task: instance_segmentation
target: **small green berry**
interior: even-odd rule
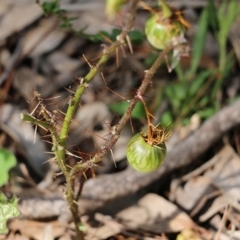
[[[181,22],[177,21],[170,22],[169,19],[165,19],[161,20],[161,12],[153,14],[146,22],[145,27],[145,32],[148,40],[151,45],[157,49],[162,50],[166,49],[172,42],[175,39],[182,36],[183,35],[185,31],[185,27]]]
[[[127,149],[127,158],[130,165],[135,169],[141,172],[151,172],[156,170],[161,166],[165,159],[167,151],[166,146],[164,142],[162,142],[156,145],[152,144],[153,145],[149,144],[146,140],[146,137],[144,133],[139,133],[132,137],[132,138],[128,144]]]

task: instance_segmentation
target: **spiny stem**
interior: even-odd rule
[[[123,44],[124,40],[129,32],[132,28],[135,18],[136,7],[139,0],[133,0],[131,5],[130,8],[131,10],[129,14],[128,12],[128,20],[126,24],[126,26],[118,37],[118,40],[111,45],[106,51],[95,66],[93,66],[87,75],[81,79],[82,82],[77,89],[72,100],[72,104],[69,105],[67,111],[63,124],[60,134],[60,143],[64,148],[61,152],[60,150],[60,155],[64,162],[65,162],[65,149],[67,136],[68,134],[71,121],[72,120],[78,106],[79,101],[88,84],[96,74],[99,70],[99,69],[115,52],[115,50]]]
[[[131,30],[133,26],[136,14],[137,5],[140,0],[132,0],[130,4],[130,10],[127,16],[126,25],[119,36],[118,35],[117,41],[113,43],[110,47],[108,47],[96,65],[94,65],[86,76],[80,79],[80,83],[74,95],[69,104],[63,123],[60,133],[60,140],[57,145],[62,147],[57,148],[55,152],[57,157],[62,164],[66,167],[66,141],[68,136],[70,124],[72,120],[78,106],[81,97],[89,83],[98,72],[102,65],[106,63],[109,58],[114,55],[116,49],[124,44],[126,37]],[[65,168],[63,172],[66,178],[66,198],[68,203],[70,207],[70,210],[72,214],[78,240],[83,240],[84,238],[83,232],[79,228],[79,224],[81,223],[79,210],[77,205],[74,201],[78,200],[74,198],[74,183],[75,175],[71,174],[71,168]],[[81,164],[81,171],[87,170],[87,165]]]
[[[93,164],[97,163],[103,158],[106,153],[110,151],[113,147],[119,138],[121,132],[123,128],[129,120],[131,116],[131,114],[135,106],[139,100],[138,96],[142,96],[146,90],[152,79],[157,70],[165,59],[166,54],[168,54],[173,48],[173,46],[169,46],[168,48],[161,52],[150,69],[146,71],[145,70],[145,75],[141,85],[137,91],[137,93],[135,97],[131,100],[128,108],[123,115],[118,124],[114,126],[115,132],[114,134],[112,133],[107,143],[104,147],[102,151],[97,154],[91,159],[88,162],[83,163],[77,163],[72,169],[70,173],[70,175],[74,177],[78,172],[80,172],[88,166],[90,161]]]
[[[128,108],[117,125],[115,127],[115,131],[111,134],[110,138],[104,148],[89,161],[82,163],[78,163],[71,169],[66,163],[66,141],[68,137],[70,124],[73,118],[79,103],[81,97],[90,82],[99,70],[103,64],[107,62],[111,56],[113,56],[117,48],[121,47],[125,42],[127,35],[132,29],[135,18],[137,6],[139,0],[132,0],[130,3],[130,10],[127,16],[126,26],[113,44],[108,47],[96,65],[93,66],[85,77],[80,78],[80,83],[73,97],[69,103],[68,107],[61,129],[59,133],[54,125],[49,129],[52,135],[54,151],[60,168],[66,179],[66,199],[72,214],[78,240],[84,240],[84,233],[79,228],[79,224],[81,224],[80,214],[78,206],[76,203],[78,196],[75,198],[74,187],[74,182],[77,172],[83,172],[89,168],[89,163],[96,163],[100,161],[105,154],[111,150],[118,139],[123,128],[129,119],[134,108],[139,99],[137,96],[132,99]],[[141,85],[138,90],[137,94],[142,97],[152,79],[153,76],[163,61],[166,55],[173,47],[173,45],[160,53],[158,57],[150,69],[144,73],[145,75]],[[151,123],[150,118],[150,114],[147,110],[148,125],[150,126]],[[46,125],[34,120],[36,124]],[[145,103],[146,111],[147,109],[146,105]]]

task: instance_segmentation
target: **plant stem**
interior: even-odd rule
[[[60,168],[66,179],[66,201],[68,202],[69,208],[73,217],[73,221],[75,225],[77,240],[84,240],[84,234],[79,227],[81,226],[80,214],[77,202],[79,195],[75,196],[75,177],[78,172],[82,172],[82,173],[101,160],[104,155],[111,150],[119,138],[120,133],[127,122],[130,118],[133,110],[136,104],[139,100],[139,96],[143,95],[152,79],[153,76],[165,58],[166,54],[173,49],[173,45],[161,52],[151,68],[147,71],[145,71],[145,75],[141,85],[138,90],[134,98],[130,102],[129,107],[111,133],[111,135],[104,148],[91,159],[85,162],[78,163],[72,168],[66,164],[66,143],[68,136],[70,124],[76,111],[81,97],[90,82],[99,70],[103,64],[107,62],[111,56],[113,56],[117,49],[123,45],[128,34],[131,30],[133,26],[135,18],[137,6],[139,0],[131,0],[129,6],[130,10],[127,16],[126,24],[116,41],[107,48],[98,62],[90,70],[88,74],[84,77],[79,78],[80,83],[73,97],[70,99],[67,111],[60,131],[54,125],[47,127],[49,117],[51,118],[47,111],[45,114],[46,122],[39,121],[33,117],[25,116],[23,118],[48,130],[51,132],[53,144],[53,149]],[[148,123],[151,124],[149,112],[147,112]],[[83,184],[82,182],[80,192],[81,192]]]
[[[83,232],[79,229],[80,219],[80,215],[74,194],[74,183],[75,175],[70,174],[70,168],[66,166],[66,141],[68,136],[70,124],[72,120],[78,106],[81,97],[89,83],[97,73],[103,64],[105,64],[110,57],[114,54],[117,48],[124,44],[126,38],[128,34],[131,30],[133,26],[136,14],[137,5],[140,0],[132,0],[130,4],[130,10],[127,15],[126,26],[118,37],[117,41],[113,43],[110,47],[108,47],[96,65],[93,66],[89,72],[85,77],[79,78],[80,83],[73,97],[69,103],[68,107],[59,136],[59,141],[54,143],[56,144],[54,150],[60,166],[62,171],[66,178],[66,199],[69,205],[72,214],[78,240],[83,240],[84,238]],[[80,164],[81,172],[89,167],[85,164]]]
[[[145,71],[145,75],[141,85],[138,89],[136,94],[135,96],[130,102],[128,109],[127,109],[117,125],[114,126],[114,131],[111,132],[111,135],[109,139],[106,144],[101,151],[88,161],[83,163],[77,163],[71,170],[70,175],[73,177],[79,172],[81,171],[88,166],[91,165],[98,163],[104,156],[105,154],[111,150],[119,138],[121,132],[123,128],[131,117],[131,114],[136,104],[139,100],[139,96],[142,96],[151,82],[152,78],[156,72],[157,70],[165,59],[165,56],[172,50],[173,46],[170,46],[159,54],[159,55],[150,69]]]
[[[121,131],[131,116],[131,114],[136,104],[140,100],[139,96],[143,95],[152,79],[153,76],[161,64],[164,60],[167,53],[172,50],[172,46],[167,49],[161,52],[156,60],[152,66],[149,70],[145,71],[145,75],[141,85],[138,90],[134,98],[130,102],[130,104],[127,110],[124,114],[119,122],[115,127],[111,134],[110,138],[105,146],[100,153],[96,154],[93,158],[88,161],[81,163],[77,163],[72,169],[66,165],[65,156],[65,147],[66,141],[64,141],[60,138],[63,136],[67,137],[67,132],[65,126],[66,126],[68,130],[70,125],[66,124],[71,122],[70,117],[73,116],[76,106],[74,109],[70,101],[69,107],[64,121],[65,125],[63,123],[62,129],[59,136],[55,126],[54,125],[50,125],[48,121],[41,121],[28,114],[21,114],[22,119],[50,131],[52,136],[54,150],[57,161],[61,170],[66,178],[66,199],[73,217],[73,219],[75,226],[77,238],[79,240],[84,240],[84,235],[82,231],[81,231],[79,227],[81,223],[79,210],[77,202],[79,199],[79,194],[74,198],[74,180],[77,173],[82,172],[101,160],[104,155],[111,150],[118,139]],[[94,68],[94,70],[90,69],[92,70],[85,76],[86,81],[90,81],[93,76],[97,72],[98,68]],[[76,95],[81,94],[85,87],[81,83],[72,101],[77,99]],[[99,61],[100,64],[102,64],[107,60],[102,57]],[[109,54],[114,52],[113,46],[117,46],[115,42],[111,47],[111,50]],[[150,118],[148,112],[148,121],[150,124]],[[83,186],[82,184],[80,192],[81,192]]]
[[[84,77],[80,79],[81,83],[77,89],[72,100],[68,107],[66,115],[63,124],[60,134],[60,142],[59,144],[65,148],[60,151],[60,156],[63,160],[65,163],[65,150],[66,142],[69,130],[70,124],[72,120],[78,106],[78,104],[82,95],[89,83],[99,70],[102,65],[107,62],[107,61],[115,52],[117,48],[121,46],[124,42],[124,40],[129,32],[131,31],[135,18],[136,7],[139,0],[133,0],[131,5],[130,8],[131,10],[129,14],[128,12],[128,19],[126,25],[126,26],[122,31],[118,38],[118,40],[111,45],[106,51],[95,66],[91,68],[90,72]]]

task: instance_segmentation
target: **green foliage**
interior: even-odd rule
[[[158,56],[156,52],[151,52],[149,56],[146,58],[145,58],[144,62],[147,67],[150,67],[154,62],[157,58]]]
[[[130,40],[133,45],[138,45],[142,44],[145,38],[144,34],[140,31],[136,30],[132,30],[129,34],[129,36]]]
[[[126,111],[129,105],[130,104],[126,101],[121,101],[123,102],[114,103],[109,105],[109,107],[112,111],[116,112],[121,115],[123,115]],[[138,102],[135,107],[132,113],[131,117],[135,119],[142,119],[146,117],[146,114],[142,103],[140,102]]]
[[[188,123],[190,118],[192,114],[207,110],[205,115],[201,114],[202,119],[208,118],[214,114],[213,108],[211,103],[210,98],[203,98],[209,90],[209,86],[213,84],[211,80],[211,76],[216,72],[213,70],[206,70],[199,73],[194,80],[188,81],[180,81],[167,84],[164,90],[163,97],[166,97],[169,101],[170,106],[166,112],[162,116],[161,121],[163,125],[167,125],[172,122],[176,120],[186,124]]]
[[[0,234],[4,234],[8,233],[8,228],[7,230],[6,224],[9,219],[14,218],[20,216],[21,213],[20,212],[18,209],[18,200],[15,195],[12,199],[8,200],[4,194],[0,192]]]
[[[17,161],[16,160],[15,156],[9,150],[5,149],[1,148],[3,149],[0,149],[0,167],[1,165],[0,172],[0,186],[2,186],[7,183],[7,182],[9,178],[9,171],[12,167],[16,166]]]
[[[227,49],[226,49],[228,34],[230,30],[233,23],[240,12],[239,8],[240,6],[238,1],[232,1],[226,2],[228,1],[223,1],[219,8],[218,12],[217,13],[217,18],[219,26],[219,30],[216,33],[216,35],[219,45],[220,56],[219,61],[219,68],[221,73],[224,74],[225,70],[225,65],[227,62]]]
[[[54,14],[59,14],[63,12],[64,12],[64,11],[60,9],[59,0],[55,0],[51,2],[45,2],[42,4],[42,8],[43,10],[45,15],[48,16]]]
[[[212,0],[209,0],[207,5],[203,10],[199,18],[197,31],[195,36],[191,53],[190,65],[188,69],[184,71],[180,64],[175,69],[179,82],[168,83],[163,91],[163,99],[164,97],[168,99],[170,107],[162,116],[161,120],[164,125],[177,121],[187,125],[192,114],[197,113],[199,117],[203,120],[212,116],[218,109],[220,105],[217,99],[217,93],[221,90],[224,80],[229,74],[232,68],[234,61],[233,54],[229,54],[227,51],[227,46],[228,34],[232,25],[240,11],[239,8],[239,3],[236,1],[223,1],[218,9],[215,8]],[[207,34],[210,28],[212,29],[216,37],[216,40],[219,46],[219,63],[217,68],[212,70],[200,69],[199,65],[204,48]]]
[[[222,75],[225,71],[228,56],[226,47],[228,36],[229,31],[237,16],[240,13],[239,8],[239,3],[236,1],[223,1],[218,9],[215,8],[212,0],[209,0],[208,4],[202,12],[198,24],[198,28],[194,39],[190,67],[185,73],[180,76],[180,79],[189,79],[194,78],[197,72],[198,67],[203,51],[206,39],[207,33],[210,26],[214,31],[215,36],[216,34],[216,39],[219,45],[219,70]]]
[[[206,7],[203,11],[201,15],[198,23],[198,27],[195,38],[194,39],[193,45],[191,62],[189,70],[184,74],[187,78],[194,76],[198,68],[199,63],[201,58],[204,47],[205,42],[207,33],[208,22],[208,18],[210,13],[210,8],[208,7]]]
[[[59,26],[63,29],[68,30],[74,34],[79,36],[91,39],[93,38],[94,40],[94,35],[91,35],[87,34],[84,32],[87,27],[85,27],[79,31],[77,31],[73,28],[72,21],[76,20],[78,18],[68,18],[65,13],[66,13],[66,11],[60,8],[60,0],[55,0],[48,2],[44,2],[41,6],[46,16],[54,15],[55,16],[60,20],[61,20],[61,25]]]

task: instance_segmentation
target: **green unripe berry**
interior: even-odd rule
[[[145,31],[147,39],[151,45],[157,49],[162,50],[166,49],[172,42],[174,39],[179,37],[183,35],[185,31],[185,27],[182,23],[177,20],[173,21],[170,20],[172,19],[165,19],[161,16],[161,12],[157,12],[159,13],[154,13],[146,22],[145,27]]]
[[[161,166],[165,159],[167,151],[166,146],[164,142],[162,142],[156,145],[152,145],[147,142],[146,138],[144,133],[139,133],[132,137],[132,138],[128,144],[127,149],[127,158],[130,165],[135,169],[141,172],[151,172],[156,170]]]

